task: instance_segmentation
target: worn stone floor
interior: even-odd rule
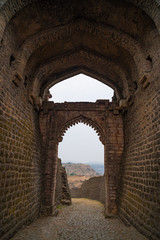
[[[72,199],[72,204],[71,206],[60,209],[59,213],[57,217],[53,217],[41,218],[36,221],[29,226],[19,231],[12,240],[74,240],[81,240],[85,239],[98,240],[145,240],[147,239],[132,227],[126,227],[118,218],[113,218],[105,219],[103,213],[103,205],[96,201],[85,199]]]

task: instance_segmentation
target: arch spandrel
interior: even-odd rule
[[[79,115],[79,116],[64,123],[60,128],[57,135],[57,141],[58,143],[63,141],[63,137],[68,129],[75,125],[79,123],[82,123],[89,126],[94,129],[103,145],[105,144],[105,138],[106,140],[104,130],[102,130],[102,128],[94,121],[93,120],[82,115]]]

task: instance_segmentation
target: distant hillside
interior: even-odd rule
[[[104,164],[90,164],[90,165],[95,171],[99,173],[99,175],[104,175]]]
[[[65,167],[67,174],[67,175],[74,176],[78,175],[81,176],[89,176],[91,177],[101,175],[95,171],[90,165],[85,164],[81,164],[67,163],[63,163],[63,165],[62,163],[63,167]]]

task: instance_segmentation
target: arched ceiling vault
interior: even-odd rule
[[[77,73],[82,73],[85,69],[90,69],[86,72],[90,74],[95,78],[98,77],[99,80],[104,83],[113,88],[118,94],[118,96],[122,98],[122,93],[123,87],[127,96],[129,93],[129,91],[127,83],[127,79],[128,73],[124,71],[117,65],[113,62],[99,56],[92,52],[89,52],[85,50],[80,50],[75,52],[70,52],[67,54],[60,57],[55,58],[48,62],[41,65],[35,73],[31,82],[30,87],[30,92],[35,96],[37,91],[39,94],[41,91],[42,97],[45,88],[49,87],[57,83],[63,79],[70,77],[73,72],[75,73],[75,69],[79,69]],[[132,84],[130,81],[130,85]]]
[[[82,36],[79,39],[79,45],[81,45],[77,47],[83,46],[84,42],[83,38],[88,37],[100,40],[107,44],[107,40],[111,42],[115,45],[124,48],[133,58],[136,63],[139,70],[144,71],[148,68],[150,68],[150,65],[148,61],[146,61],[146,52],[141,43],[130,36],[110,26],[105,26],[86,20],[82,19],[74,23],[69,24],[64,26],[57,27],[43,32],[38,33],[25,41],[20,48],[16,55],[16,63],[14,64],[19,64],[19,67],[23,73],[23,71],[28,59],[37,49],[41,49],[41,53],[44,46],[53,44],[54,46],[58,42],[65,40],[64,46],[69,44],[74,46],[73,40],[77,40],[76,35]],[[89,40],[89,44],[91,44],[91,40]]]
[[[123,1],[113,0],[102,0],[98,1],[92,0],[67,0],[69,1],[48,0],[44,1],[40,0],[4,0],[0,11],[0,18],[1,22],[0,29],[1,48],[2,50],[9,45],[10,47],[7,53],[11,60],[14,59],[10,64],[10,72],[17,76],[29,85],[27,87],[30,95],[36,96],[42,96],[46,89],[68,76],[73,74],[77,71],[82,72],[86,70],[88,74],[98,77],[99,80],[111,86],[116,91],[120,98],[127,98],[133,94],[135,86],[143,75],[148,74],[152,72],[153,65],[159,53],[153,44],[150,44],[150,39],[154,39],[154,41],[159,43],[159,37],[160,27],[158,22],[160,17],[159,1],[154,0],[140,1],[132,0]]]
[[[49,31],[49,35],[44,33],[42,35],[42,39],[40,35],[39,35],[32,39],[33,40],[26,44],[25,50],[16,58],[17,60],[13,66],[13,70],[17,65],[19,70],[24,79],[25,76],[32,76],[32,80],[37,79],[36,75],[42,75],[46,80],[46,75],[50,73],[46,70],[49,69],[45,66],[50,64],[52,61],[52,72],[57,70],[57,59],[64,59],[64,56],[79,52],[79,56],[85,60],[87,58],[91,58],[92,61],[97,61],[97,66],[106,64],[106,70],[112,69],[113,75],[118,75],[123,81],[126,86],[126,78],[128,78],[130,82],[129,86],[133,85],[132,82],[136,81],[143,72],[150,71],[151,67],[146,59],[142,49],[137,42],[137,46],[134,41],[128,41],[128,45],[130,45],[132,50],[129,52],[117,44],[113,44],[113,41],[108,40],[107,34],[109,31],[105,30],[106,34],[99,31],[90,24],[88,31],[92,27],[96,34],[93,35],[86,33],[86,21],[81,21],[78,25],[79,31],[76,30],[72,35],[72,26],[67,26],[67,30],[65,27],[58,29],[52,33],[52,31]],[[36,50],[31,54],[27,50],[32,48]],[[108,35],[112,36],[114,40],[114,31]],[[127,42],[127,38],[124,38],[124,42]],[[117,43],[121,41],[119,37],[119,41],[116,39]],[[117,79],[113,78],[113,83]],[[41,69],[45,67],[45,71]],[[86,64],[82,61],[84,66]],[[136,67],[135,61],[138,65]],[[41,44],[41,39],[42,41],[42,47]],[[101,41],[101,44],[98,42]],[[102,36],[106,36],[105,38]],[[77,59],[79,65],[79,61]],[[41,83],[42,81],[38,82]]]
[[[0,35],[0,39],[4,38],[3,37],[3,35],[7,25],[16,14],[22,9],[27,6],[33,4],[31,3],[36,3],[36,5],[38,1],[36,0],[1,0],[1,3],[0,8],[1,6],[0,13],[1,24]],[[143,12],[145,12],[154,23],[160,33],[160,26],[159,22],[160,18],[160,1],[158,0],[125,0],[124,2],[130,3],[136,7],[140,8]],[[117,1],[112,1],[115,2]]]

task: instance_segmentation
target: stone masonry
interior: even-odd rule
[[[55,196],[55,200],[56,206],[61,205],[70,205],[71,203],[71,195],[68,183],[67,175],[64,167],[62,166],[61,159],[58,158],[57,161],[57,166],[56,183]]]
[[[73,125],[81,122],[90,126],[96,131],[100,139],[104,145],[105,153],[104,166],[105,164],[105,175],[106,197],[105,205],[106,205],[106,215],[115,214],[117,211],[117,207],[116,203],[117,199],[117,191],[118,185],[120,178],[120,173],[121,157],[123,149],[123,128],[122,117],[120,109],[115,103],[109,103],[109,101],[103,100],[97,100],[96,103],[83,102],[71,103],[68,102],[62,103],[47,102],[43,105],[40,116],[40,124],[41,128],[42,136],[45,141],[43,142],[44,170],[43,169],[44,175],[44,190],[43,198],[44,196],[43,207],[45,213],[53,214],[55,210],[54,206],[55,192],[55,183],[57,164],[58,144],[63,138],[64,133]]]
[[[38,218],[40,214],[49,215],[55,211],[55,193],[57,165],[56,161],[58,144],[62,140],[64,132],[75,123],[81,121],[88,124],[96,130],[105,147],[105,160],[106,178],[108,189],[106,193],[106,206],[107,212],[117,212],[123,221],[134,226],[151,240],[159,240],[160,232],[160,179],[159,175],[160,157],[160,4],[159,0],[70,0],[44,0],[0,0],[0,7],[0,197],[0,239],[9,240],[21,227]],[[106,104],[101,102],[92,104],[86,105],[86,111],[82,111],[80,103],[75,103],[75,113],[69,104],[56,105],[52,103],[44,108],[50,87],[68,78],[81,73],[85,74],[111,87],[114,91],[114,103]],[[89,95],[93,94],[89,88]],[[118,124],[122,125],[119,130]],[[122,138],[124,143],[122,147]]]

